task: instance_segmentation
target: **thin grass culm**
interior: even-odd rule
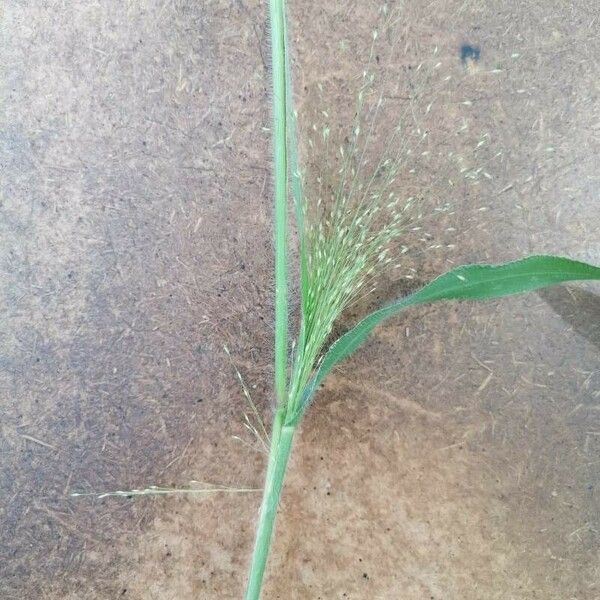
[[[381,274],[395,262],[401,237],[411,225],[415,212],[413,198],[402,199],[394,190],[394,184],[401,173],[400,151],[406,150],[400,126],[396,128],[387,142],[388,152],[369,163],[360,144],[362,107],[373,81],[366,70],[358,97],[357,116],[347,145],[339,148],[338,165],[331,182],[320,179],[318,189],[309,191],[310,199],[305,197],[298,158],[296,127],[284,0],[269,0],[272,77],[275,279],[275,407],[271,433],[262,430],[257,436],[268,443],[268,464],[244,600],[259,600],[279,500],[295,433],[318,385],[334,366],[356,350],[381,321],[410,306],[445,300],[481,300],[524,292],[567,281],[600,279],[600,267],[558,256],[531,256],[503,264],[476,264],[460,266],[436,278],[419,290],[370,312],[334,342],[329,342],[336,322],[346,309],[371,291]],[[289,287],[288,250],[288,195],[293,199],[299,250],[299,271],[300,317],[298,333],[290,347],[288,340],[288,291]],[[372,102],[367,115],[371,122],[364,134],[367,142],[373,133],[372,126],[381,106],[381,97]],[[325,127],[317,133],[326,148],[329,143],[329,129]],[[323,161],[324,157],[313,157],[313,162]]]

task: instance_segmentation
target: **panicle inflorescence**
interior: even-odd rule
[[[308,128],[306,162],[309,177],[304,181],[300,209],[302,311],[299,337],[294,346],[288,394],[292,404],[297,402],[319,361],[336,321],[346,309],[374,290],[376,282],[387,270],[402,269],[404,278],[413,279],[415,271],[405,253],[415,244],[431,249],[443,247],[422,227],[428,215],[421,212],[422,199],[426,198],[431,215],[450,211],[451,205],[445,194],[437,194],[437,182],[448,178],[445,170],[436,170],[437,177],[432,184],[422,178],[423,165],[437,164],[438,151],[432,141],[427,121],[433,119],[431,110],[441,96],[429,94],[432,88],[440,94],[450,78],[436,74],[441,64],[436,45],[431,61],[436,63],[429,68],[422,62],[415,68],[402,69],[402,78],[383,81],[391,73],[397,72],[380,62],[380,52],[374,52],[378,36],[374,34],[367,68],[363,72],[355,102],[345,103],[347,95],[341,98],[341,110],[346,112],[352,126],[343,132],[329,121],[329,114],[319,103],[314,124]],[[492,177],[482,168],[474,169],[459,155],[462,177]],[[384,11],[385,27],[395,25],[395,18]],[[395,36],[387,36],[393,40],[388,63],[395,66],[394,55]],[[375,71],[383,73],[376,83],[381,93],[375,93]],[[323,94],[323,85],[317,84],[319,99]],[[485,135],[476,147],[485,147]],[[429,77],[437,81],[437,86],[430,85]],[[420,92],[422,86],[427,92],[427,96]]]
[[[394,131],[387,145],[394,150],[372,164],[367,160],[366,147],[372,134],[372,123],[382,104],[381,97],[374,102],[369,114],[370,124],[363,128],[361,121],[365,118],[363,107],[373,85],[373,77],[366,72],[363,75],[363,85],[358,95],[355,120],[348,143],[338,149],[338,167],[330,168],[327,174],[316,178],[317,185],[312,197],[305,197],[303,202],[304,246],[306,274],[302,310],[301,332],[295,352],[289,397],[294,398],[307,382],[334,324],[344,310],[364,295],[372,291],[374,282],[387,268],[394,267],[393,250],[412,218],[413,197],[403,198],[394,187],[402,160],[392,142],[400,128]],[[327,126],[322,129],[321,144],[328,146],[330,139],[330,130]],[[315,151],[315,145],[309,145],[311,151]]]

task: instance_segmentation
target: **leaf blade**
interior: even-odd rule
[[[371,313],[333,343],[325,354],[315,373],[305,388],[300,406],[299,418],[308,405],[317,386],[336,364],[351,354],[363,343],[370,333],[381,321],[410,306],[443,300],[478,300],[489,299],[526,292],[564,282],[578,280],[600,280],[600,267],[563,257],[544,255],[534,255],[519,260],[497,264],[474,264],[464,265],[439,276],[419,290]]]

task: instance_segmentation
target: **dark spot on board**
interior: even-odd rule
[[[465,63],[469,60],[475,61],[479,61],[481,52],[480,46],[463,43],[460,48],[460,58],[463,63]]]

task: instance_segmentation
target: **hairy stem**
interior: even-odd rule
[[[291,81],[286,50],[287,44],[284,0],[269,0],[271,37],[273,92],[272,99],[273,115],[274,200],[275,274],[275,389],[277,404],[273,424],[267,472],[245,596],[245,600],[259,600],[270,544],[272,532],[295,428],[286,425],[288,403],[286,387],[288,359],[288,303],[287,232],[288,158],[288,118],[293,117],[291,110],[291,93],[288,88]],[[292,155],[292,164],[296,165],[295,155]]]
[[[283,426],[283,414],[277,413],[275,422],[269,458],[269,462],[257,529],[254,549],[246,591],[245,600],[259,600],[261,587],[268,554],[273,527],[291,448],[295,427]]]

